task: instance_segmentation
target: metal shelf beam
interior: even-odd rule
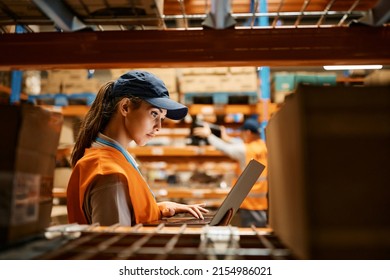
[[[229,66],[319,66],[325,64],[390,64],[390,53],[388,47],[390,43],[390,27],[381,27],[353,26],[355,27],[321,28],[296,28],[201,30],[171,31],[147,30],[59,33],[52,32],[33,34],[3,34],[0,49],[2,56],[0,63],[0,70],[21,69],[47,69],[60,68],[75,69],[145,67]]]

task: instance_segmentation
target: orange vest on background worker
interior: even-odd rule
[[[267,150],[264,140],[259,139],[246,144],[246,162],[249,162],[251,159],[255,159],[265,165],[266,167],[261,175],[258,180],[252,188],[250,192],[243,202],[240,207],[241,208],[249,210],[268,210],[268,200],[267,195],[268,191],[267,172]]]
[[[120,151],[110,147],[102,148],[90,148],[85,150],[85,155],[79,160],[74,168],[73,172],[68,184],[67,192],[68,206],[67,204],[68,218],[68,223],[88,224],[87,220],[84,214],[83,207],[84,196],[89,185],[97,175],[122,174],[127,180],[130,197],[134,212],[136,223],[145,223],[161,219],[160,211],[153,195],[142,175],[129,163]]]

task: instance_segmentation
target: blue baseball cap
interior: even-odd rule
[[[249,130],[254,133],[259,134],[260,134],[261,130],[261,125],[256,119],[252,118],[249,118],[245,120],[243,124],[240,128],[242,130]]]
[[[134,70],[126,73],[119,77],[114,83],[112,91],[112,95],[115,97],[126,96],[133,96],[138,97],[156,107],[167,110],[167,118],[175,120],[181,120],[188,114],[188,107],[169,98],[169,93],[163,81],[153,74],[146,71]]]

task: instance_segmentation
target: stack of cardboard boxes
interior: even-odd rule
[[[240,102],[236,100],[247,98],[242,102],[249,104],[254,104],[258,102],[258,81],[256,69],[255,67],[212,67],[210,68],[183,68],[178,70],[178,75],[180,90],[184,97],[184,103],[189,104],[203,103],[220,104],[224,104]],[[202,98],[210,101],[201,101]]]
[[[0,123],[2,130],[8,132],[1,136],[0,155],[1,159],[0,164],[0,244],[4,245],[22,240],[41,232],[50,225],[51,219],[53,178],[56,161],[56,154],[63,118],[61,114],[49,111],[30,105],[17,106],[11,105],[0,105]]]

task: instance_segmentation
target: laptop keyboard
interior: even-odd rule
[[[202,220],[203,219],[198,219],[193,217],[183,218],[171,217],[173,218],[167,218],[163,220],[163,223],[168,224],[198,224],[202,225],[203,224],[207,224],[211,222],[212,218],[213,217],[206,217]]]

